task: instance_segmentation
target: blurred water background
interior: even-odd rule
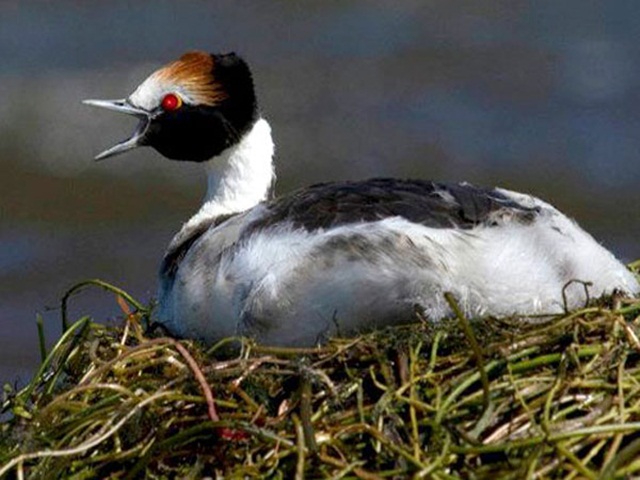
[[[627,0],[590,1],[450,0],[393,1],[226,1],[0,2],[0,382],[24,380],[38,362],[35,314],[43,313],[49,344],[59,335],[59,299],[68,287],[83,279],[97,277],[118,285],[145,302],[154,296],[157,265],[173,233],[198,208],[205,186],[198,166],[168,162],[148,148],[98,164],[91,160],[96,153],[131,133],[135,121],[80,105],[83,98],[118,98],[126,96],[153,69],[191,49],[240,52],[252,65],[262,108],[273,128],[277,144],[278,192],[319,181],[384,175],[468,181],[536,193],[571,215],[625,261],[640,258],[640,3]],[[71,314],[117,321],[118,309],[112,296],[90,290],[73,300]]]

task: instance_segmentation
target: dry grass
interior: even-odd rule
[[[107,327],[83,318],[73,323],[49,354],[29,385],[17,392],[6,386],[3,407],[8,420],[0,424],[0,477],[87,479],[242,477],[297,478],[589,478],[629,478],[640,475],[640,300],[611,299],[526,328],[521,321],[488,319],[470,324],[463,318],[444,321],[437,329],[425,322],[343,340],[315,349],[270,349],[237,339],[235,349],[224,343],[208,349],[193,342],[159,337],[146,327],[149,311],[122,292],[115,290],[125,313],[122,327]]]

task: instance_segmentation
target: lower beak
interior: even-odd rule
[[[150,122],[150,115],[147,111],[131,105],[128,101],[124,100],[84,100],[83,104],[94,106],[111,110],[131,115],[140,119],[138,126],[131,137],[98,154],[94,160],[102,160],[125,152],[131,150],[144,144],[144,138]]]

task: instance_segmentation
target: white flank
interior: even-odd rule
[[[221,230],[210,230],[181,264],[168,306],[173,311],[172,328],[179,334],[212,342],[225,336],[250,335],[267,344],[292,345],[312,345],[329,335],[346,334],[400,321],[405,322],[416,318],[412,313],[417,306],[431,322],[452,314],[443,293],[452,292],[467,316],[490,316],[554,314],[585,304],[588,300],[616,290],[629,294],[637,294],[640,288],[634,276],[605,249],[574,223],[555,209],[536,199],[507,193],[514,198],[542,207],[540,217],[531,225],[508,220],[501,226],[480,226],[471,230],[430,228],[396,217],[371,223],[347,225],[324,231],[307,232],[285,224],[257,233],[234,247],[222,250],[215,246]],[[261,212],[259,207],[242,216],[240,223],[246,224]]]

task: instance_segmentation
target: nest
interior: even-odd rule
[[[119,479],[148,478],[383,478],[627,478],[640,475],[640,300],[607,298],[585,308],[533,324],[516,319],[485,319],[469,322],[460,315],[436,326],[426,321],[347,339],[337,339],[315,349],[266,348],[238,338],[211,347],[161,336],[149,326],[149,309],[114,287],[95,281],[91,282],[115,292],[124,312],[120,326],[103,326],[86,317],[66,325],[66,303],[72,291],[63,300],[64,335],[44,358],[41,366],[29,384],[17,391],[5,385],[3,407],[5,421],[0,426],[0,478]]]

